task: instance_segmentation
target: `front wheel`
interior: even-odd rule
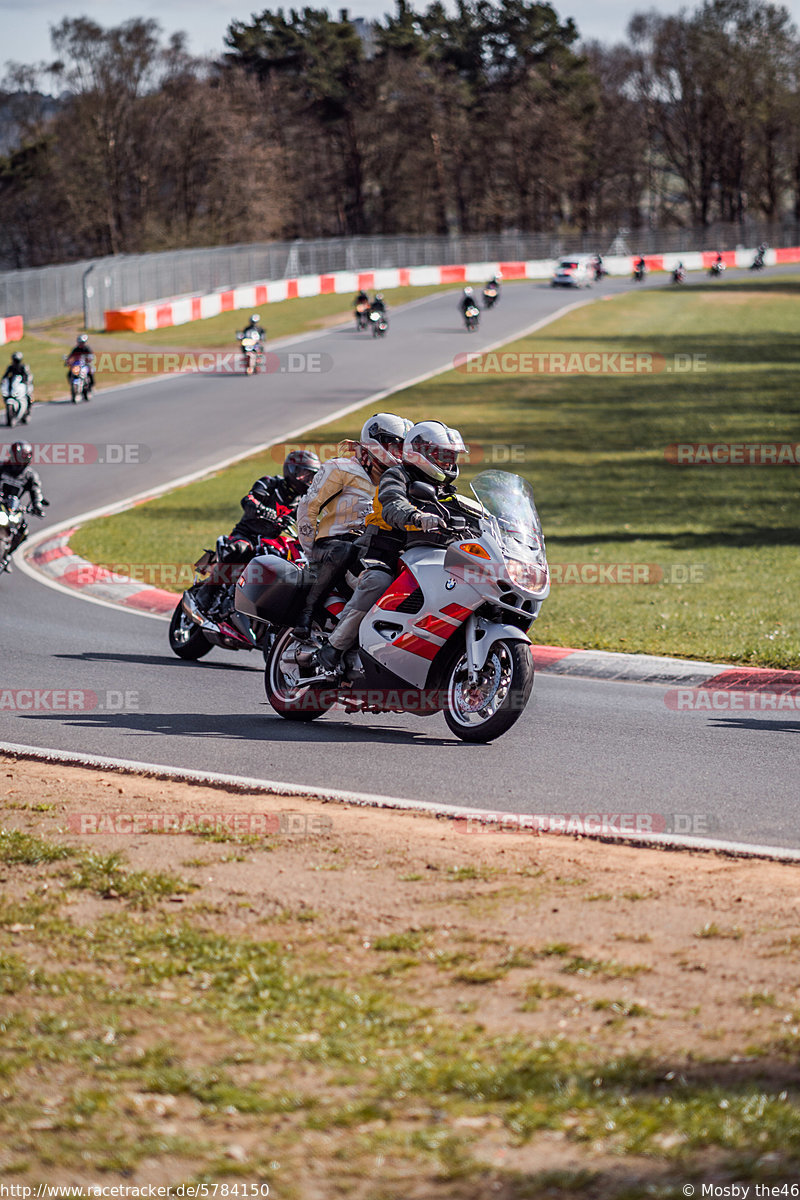
[[[277,636],[268,654],[265,669],[265,690],[269,703],[278,714],[288,720],[299,721],[312,721],[327,712],[336,702],[338,690],[334,687],[321,685],[303,686],[301,665],[296,662],[298,650],[303,648],[288,628]]]
[[[180,658],[187,661],[196,661],[210,652],[212,645],[195,622],[190,619],[184,610],[181,599],[176,607],[171,620],[169,630],[169,640],[170,648]]]
[[[510,641],[501,640],[492,644],[478,682],[471,685],[469,681],[466,654],[461,654],[453,664],[445,685],[447,698],[444,716],[449,729],[462,740],[475,743],[489,742],[502,735],[519,719],[530,697],[534,680],[534,666],[530,643],[514,639]]]
[[[6,427],[13,427],[14,421],[14,414],[13,409],[11,405],[7,403],[6,406]]]

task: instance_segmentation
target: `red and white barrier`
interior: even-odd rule
[[[105,329],[140,332],[173,326],[241,309],[258,309],[267,304],[294,298],[336,293],[353,294],[361,289],[369,291],[411,286],[426,286],[444,284],[481,283],[498,274],[505,280],[550,278],[559,259],[512,262],[485,262],[454,265],[380,269],[360,272],[347,271],[252,283],[200,296],[187,295],[139,304],[105,312]],[[648,271],[672,271],[680,261],[687,271],[707,269],[717,257],[714,251],[644,255]],[[631,275],[633,268],[634,256],[609,256],[604,262],[609,275]],[[800,247],[767,250],[765,264],[800,262]],[[749,267],[756,251],[752,248],[723,252],[723,259],[728,266]]]
[[[13,316],[11,317],[0,317],[0,345],[23,339],[23,316]]]

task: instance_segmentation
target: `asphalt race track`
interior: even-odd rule
[[[17,710],[0,707],[0,741],[377,794],[520,813],[654,813],[654,828],[764,845],[799,847],[797,751],[800,722],[792,712],[678,712],[666,706],[666,686],[538,675],[531,705],[515,727],[498,742],[484,747],[462,744],[449,733],[442,717],[330,715],[306,726],[283,722],[265,703],[261,657],[215,650],[199,664],[182,663],[167,649],[166,622],[86,602],[46,587],[17,569],[0,581],[3,614],[1,691],[24,689],[84,689],[100,698],[82,711]],[[250,378],[225,374],[178,377],[98,394],[87,406],[56,403],[37,406],[27,430],[3,431],[3,442],[23,435],[36,442],[144,445],[139,463],[41,466],[51,525],[113,503],[324,419],[327,415],[451,363],[455,354],[505,342],[569,303],[631,288],[629,281],[609,280],[591,291],[567,293],[534,283],[505,287],[499,307],[482,315],[480,332],[468,338],[456,309],[458,292],[436,295],[392,311],[389,336],[381,343],[346,326],[287,342],[281,349],[324,356],[325,371],[282,372]],[[547,496],[538,499],[546,527]],[[238,496],[231,496],[231,517],[238,511]]]

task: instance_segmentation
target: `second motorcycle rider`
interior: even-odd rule
[[[364,423],[354,457],[337,457],[326,462],[298,507],[298,535],[309,564],[307,570],[312,582],[299,620],[293,631],[296,637],[304,639],[309,637],[315,607],[329,592],[335,579],[357,564],[355,541],[372,509],[376,486],[385,470],[399,463],[405,434],[412,423],[392,413],[377,413]]]

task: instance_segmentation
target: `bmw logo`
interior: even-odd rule
[[[456,585],[456,580],[453,578],[448,578],[445,583],[445,589],[449,591],[454,589]]]

